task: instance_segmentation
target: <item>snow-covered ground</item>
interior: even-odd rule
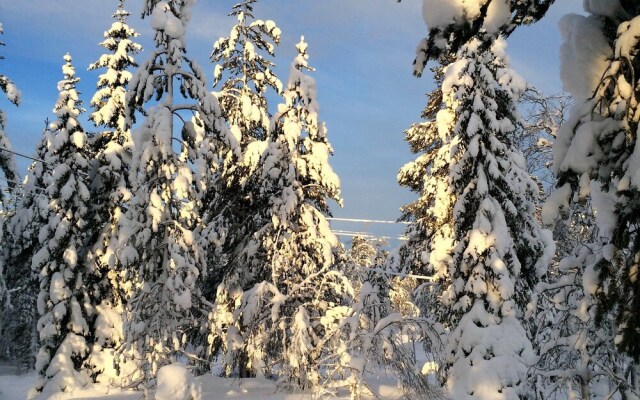
[[[202,392],[202,400],[310,400],[315,398],[309,393],[290,394],[277,391],[274,382],[264,379],[230,379],[210,376],[196,378],[196,383],[200,385]],[[58,396],[49,400],[68,400],[93,399],[116,400],[140,400],[142,392],[110,389],[96,386],[85,390],[78,390],[71,394]],[[35,373],[25,375],[0,375],[0,400],[19,400],[26,399],[27,394],[35,379]],[[370,383],[370,388],[376,393],[376,397],[368,396],[363,398],[402,399],[402,391],[390,380],[380,376],[380,379]],[[345,393],[340,399],[348,399],[349,395]],[[8,370],[0,365],[0,371],[6,372]],[[154,396],[149,396],[152,400]]]

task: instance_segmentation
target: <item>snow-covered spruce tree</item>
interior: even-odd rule
[[[11,241],[7,235],[5,225],[6,221],[13,213],[13,206],[6,201],[4,188],[0,192],[0,231],[3,237],[2,246],[0,249],[0,333],[4,330],[3,327],[6,320],[5,312],[10,303],[9,290],[5,279],[7,274],[10,246]],[[14,190],[18,180],[19,180],[17,170],[13,156],[11,152],[12,148],[5,132],[6,126],[6,117],[3,111],[0,109],[0,169],[4,175],[3,179],[9,194],[14,195]],[[0,74],[0,88],[5,94],[10,103],[18,105],[20,101],[20,92],[10,78],[3,74]],[[0,349],[5,348],[8,344],[4,335],[0,341]],[[0,35],[3,34],[3,28],[0,22]],[[5,44],[0,40],[0,47]],[[0,56],[0,61],[5,57]],[[12,287],[10,281],[8,286]]]
[[[132,198],[125,218],[120,224],[121,233],[126,240],[126,245],[118,257],[126,271],[123,280],[132,282],[133,293],[128,301],[129,314],[124,328],[127,346],[143,357],[139,361],[143,387],[153,386],[157,369],[202,349],[189,349],[188,339],[191,334],[206,329],[208,310],[198,286],[204,272],[204,257],[194,234],[199,218],[202,179],[192,171],[192,166],[201,164],[201,138],[195,135],[194,124],[181,114],[196,115],[196,122],[202,125],[207,134],[223,140],[227,131],[221,118],[218,102],[207,89],[203,73],[195,62],[186,56],[185,33],[194,0],[158,2],[150,14],[156,45],[149,60],[142,64],[130,82],[130,90],[127,96],[127,113],[130,127],[135,110],[154,98],[157,104],[147,109],[145,121],[133,134],[134,146],[131,169]],[[182,137],[174,136],[179,131]]]
[[[637,66],[639,43],[640,18],[639,1],[613,2],[595,0],[585,3],[585,10],[592,15],[586,16],[571,15],[564,18],[561,25],[564,38],[561,76],[565,85],[580,102],[559,134],[554,150],[554,168],[558,178],[557,190],[551,197],[543,214],[550,223],[561,212],[566,212],[572,202],[590,199],[598,229],[594,242],[596,252],[582,268],[591,285],[584,289],[598,298],[598,321],[605,327],[614,318],[618,332],[616,343],[621,351],[626,352],[637,361],[640,357],[640,287],[636,276],[640,261],[640,173],[640,145],[638,141],[638,106],[637,77],[640,70]],[[587,43],[579,37],[585,35],[593,38]]]
[[[46,397],[59,392],[70,392],[90,382],[90,373],[85,364],[91,339],[89,323],[95,312],[95,304],[89,289],[85,284],[89,274],[83,262],[85,252],[88,208],[90,197],[87,180],[90,155],[86,135],[77,119],[82,110],[76,87],[79,80],[76,76],[71,57],[67,53],[63,69],[64,79],[57,84],[60,94],[54,109],[56,119],[50,126],[49,142],[43,159],[48,165],[48,170],[43,179],[47,201],[39,204],[47,208],[39,211],[47,222],[40,230],[38,236],[40,246],[32,260],[32,267],[40,273],[40,293],[38,299],[38,310],[41,316],[38,322],[38,328],[41,345],[37,356],[36,369],[39,377],[30,395]]]
[[[415,288],[415,279],[406,275],[401,271],[392,271],[396,266],[395,257],[388,251],[383,249],[389,245],[384,239],[374,238],[368,238],[357,236],[352,239],[350,247],[345,254],[345,259],[342,264],[343,273],[347,276],[357,294],[365,283],[380,286],[379,294],[383,302],[389,301],[391,309],[407,317],[416,316],[416,309],[412,299],[412,293]]]
[[[241,153],[225,147],[219,156],[220,164],[205,198],[204,222],[206,227],[202,235],[209,271],[203,290],[207,298],[213,301],[222,278],[230,270],[244,268],[237,262],[238,255],[246,245],[251,235],[261,223],[254,219],[252,188],[247,186],[250,176],[255,173],[269,132],[271,117],[266,96],[270,89],[279,94],[282,90],[282,84],[272,71],[274,65],[270,58],[274,56],[276,47],[280,41],[280,30],[273,21],[255,20],[253,13],[256,0],[246,0],[234,6],[231,15],[237,19],[228,37],[219,39],[214,45],[211,60],[216,64],[214,72],[214,86],[220,86],[216,94],[224,116],[231,131],[238,142]]]
[[[297,46],[299,53],[292,66],[290,79],[284,93],[285,103],[279,106],[268,142],[260,163],[261,168],[250,183],[260,188],[256,201],[261,214],[255,217],[266,222],[252,237],[249,245],[241,255],[241,261],[249,266],[250,281],[244,278],[247,290],[236,285],[240,278],[230,271],[218,292],[213,320],[214,324],[213,341],[221,344],[228,373],[247,366],[258,374],[277,377],[281,388],[302,388],[314,391],[333,390],[341,386],[348,386],[355,397],[363,392],[363,376],[372,364],[390,368],[400,376],[408,393],[418,388],[421,399],[434,393],[424,378],[415,373],[415,361],[397,340],[401,318],[387,318],[389,306],[385,277],[374,274],[364,279],[359,298],[338,265],[343,263],[342,251],[326,220],[329,199],[339,201],[339,182],[328,163],[328,157],[331,153],[324,125],[318,121],[315,80],[303,73],[308,70],[306,42],[302,41]],[[227,285],[227,278],[236,286]]]
[[[99,301],[96,317],[90,326],[95,336],[88,362],[92,369],[94,377],[98,382],[115,383],[119,372],[114,362],[114,350],[120,346],[123,340],[123,326],[124,300],[131,287],[124,279],[124,271],[120,267],[116,254],[119,247],[118,226],[124,213],[125,204],[130,198],[129,168],[131,163],[131,151],[133,144],[130,131],[126,124],[126,90],[132,75],[127,69],[137,66],[133,58],[142,48],[131,40],[139,35],[125,23],[129,14],[124,7],[124,0],[119,0],[118,8],[112,17],[116,20],[106,32],[100,45],[110,52],[101,56],[89,69],[107,69],[99,77],[96,91],[90,103],[94,110],[90,118],[98,128],[104,128],[92,139],[92,146],[95,156],[91,165],[91,207],[88,264],[95,273],[91,283],[94,295]]]
[[[399,388],[408,399],[449,399],[445,391],[430,382],[429,376],[434,370],[418,370],[415,349],[407,345],[407,341],[424,343],[432,351],[440,345],[439,337],[426,320],[420,317],[404,316],[394,309],[389,294],[391,277],[383,272],[377,271],[369,274],[356,292],[353,301],[349,306],[336,307],[321,320],[328,329],[321,341],[322,345],[333,350],[326,352],[323,368],[327,375],[323,383],[325,387],[339,388],[343,386],[350,390],[352,398],[360,399],[370,393],[376,394],[375,390],[367,385],[372,375],[379,374],[383,371],[390,376],[394,376],[398,381]],[[431,361],[427,365],[438,365]]]
[[[9,345],[6,350],[9,358],[15,360],[20,371],[25,372],[35,368],[35,356],[38,350],[38,338],[37,323],[38,319],[37,300],[39,289],[39,271],[32,270],[32,258],[40,245],[38,238],[41,228],[48,224],[48,198],[45,192],[44,176],[50,175],[49,164],[43,162],[51,142],[49,124],[47,120],[43,135],[36,148],[35,160],[30,166],[14,213],[7,221],[5,227],[5,243],[11,243],[5,249],[8,285],[13,289],[10,308],[5,311],[6,324],[3,328],[2,336]]]
[[[259,188],[254,219],[264,224],[253,234],[238,263],[246,265],[247,270],[230,270],[220,287],[215,303],[213,341],[221,341],[226,369],[231,372],[244,362],[259,374],[276,374],[285,387],[318,388],[323,370],[319,368],[322,352],[321,339],[326,329],[322,318],[333,308],[342,304],[352,289],[341,273],[334,269],[340,247],[338,240],[331,231],[325,216],[329,211],[328,200],[339,201],[339,181],[327,161],[332,151],[327,140],[324,124],[319,121],[315,80],[302,72],[310,69],[307,65],[306,43],[302,40],[297,46],[299,53],[292,66],[290,79],[284,93],[285,103],[280,105],[256,174],[249,184]]]
[[[442,104],[434,119],[412,127],[408,134],[413,148],[423,154],[400,170],[399,182],[419,192],[422,197],[404,211],[417,218],[409,232],[409,246],[416,242],[410,238],[415,235],[426,243],[419,252],[410,252],[407,261],[430,274],[436,284],[434,293],[421,295],[435,297],[441,304],[429,307],[443,325],[449,329],[441,373],[452,397],[456,399],[518,398],[526,393],[526,373],[533,354],[531,344],[521,322],[531,291],[545,270],[549,252],[553,251],[549,232],[541,229],[535,218],[535,198],[539,188],[526,172],[524,158],[513,145],[512,135],[518,118],[515,104],[525,88],[524,82],[507,65],[504,40],[496,39],[490,47],[476,39],[463,46],[452,63],[446,66],[442,83]]]

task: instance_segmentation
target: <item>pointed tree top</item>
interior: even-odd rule
[[[305,41],[304,36],[301,36],[300,42],[296,44],[296,48],[298,52],[298,56],[294,59],[294,67],[301,71],[306,70],[311,72],[315,72],[315,68],[309,66],[308,63],[309,55],[307,52],[308,47],[308,43]]]
[[[297,45],[296,43],[296,48],[301,55],[305,56],[306,59],[308,56],[306,52],[308,45],[305,41],[304,36],[301,36],[300,42]]]
[[[171,10],[175,15],[181,15],[181,19],[187,17],[189,20],[188,16],[182,15],[184,14],[183,9],[187,8],[191,6],[196,3],[196,0],[144,0],[143,18],[151,15],[156,7],[160,5],[162,7],[166,10]]]
[[[124,23],[130,14],[124,7],[124,4],[126,0],[118,0],[119,2],[117,11],[113,14],[113,18],[117,20],[119,22]]]
[[[62,66],[62,70],[64,75],[65,75],[65,79],[71,79],[75,78],[75,67],[73,67],[72,62],[72,58],[71,56],[68,52],[64,57],[65,65]]]
[[[241,3],[239,3],[233,6],[233,10],[230,16],[236,16],[238,20],[241,24],[245,22],[248,16],[249,18],[253,18],[253,8],[252,4],[258,0],[246,0]]]

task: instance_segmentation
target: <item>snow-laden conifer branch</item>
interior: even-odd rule
[[[543,18],[555,0],[451,0],[444,1],[438,0],[424,0],[423,5],[423,15],[429,30],[429,36],[422,40],[418,46],[414,63],[414,75],[421,76],[427,63],[431,61],[440,62],[454,56],[467,44],[475,39],[480,39],[488,47],[493,38],[499,35],[508,36],[520,26],[532,24]]]

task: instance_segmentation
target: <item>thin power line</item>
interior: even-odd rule
[[[435,282],[436,280],[434,277],[418,275],[403,273],[386,270],[377,268],[376,269],[370,268],[366,270],[380,274],[387,275],[395,276],[405,278],[411,278],[419,280],[424,280],[432,282]]]
[[[410,224],[409,222],[399,221],[378,220],[366,219],[340,218],[326,218],[331,221],[364,223],[385,224],[401,224],[406,225]],[[392,239],[395,240],[406,240],[406,237],[378,236],[362,232],[343,231],[335,230],[334,233],[339,236],[343,236],[354,237],[358,236],[368,238]],[[22,154],[2,147],[0,147],[0,151],[4,151],[15,155],[27,159],[49,165],[52,165],[49,162]],[[4,178],[0,178],[0,180],[22,186],[22,183]],[[46,188],[34,187],[34,189],[39,190],[46,191]],[[80,172],[81,175],[88,176],[88,174]]]
[[[348,222],[368,223],[385,224],[402,224],[406,225],[410,224],[409,222],[399,221],[392,221],[378,220],[362,219],[340,218],[335,218],[331,217],[333,218],[326,218],[331,221]]]
[[[339,230],[333,230],[333,233],[338,236],[351,237],[360,237],[366,239],[378,239],[397,240],[406,241],[407,238],[403,236],[398,237],[394,236],[380,236],[368,233],[362,232],[345,231]]]
[[[42,163],[48,165],[53,165],[52,163],[39,159],[28,156],[2,147],[0,147],[0,151],[4,151],[15,155],[21,157],[34,161]],[[78,172],[78,174],[89,178],[89,174],[82,172]]]
[[[4,151],[15,155],[21,157],[46,164],[50,164],[49,163],[43,160],[34,158],[20,153],[15,152],[15,151],[0,147],[0,151]]]

